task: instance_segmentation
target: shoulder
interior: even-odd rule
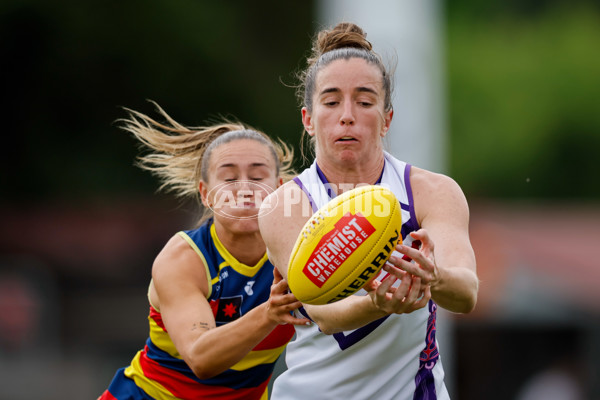
[[[275,220],[283,216],[287,217],[290,213],[295,215],[297,210],[301,209],[303,203],[307,202],[307,197],[301,188],[293,181],[288,181],[268,196],[266,197],[261,206],[259,215],[259,219],[264,221]]]
[[[428,215],[440,213],[456,213],[461,214],[468,213],[468,207],[466,199],[462,190],[458,183],[453,179],[446,175],[426,170],[413,166],[411,169],[410,178],[416,213],[420,223]]]
[[[287,226],[294,225],[299,221],[303,223],[313,214],[307,196],[299,186],[294,181],[289,181],[280,187],[274,192],[265,198],[261,206],[258,219],[262,234],[262,227],[281,226]]]
[[[184,238],[179,233],[172,236],[157,256],[154,262],[152,270],[153,279],[161,281],[165,279],[172,279],[182,277],[194,277],[200,274],[206,278],[205,270],[202,259]]]
[[[446,175],[439,173],[434,172],[420,168],[415,166],[411,166],[410,177],[412,185],[423,186],[424,188],[431,187],[444,187],[446,186],[451,187],[460,188],[456,181],[452,178]]]
[[[446,175],[429,171],[413,166],[411,168],[410,179],[414,194],[419,197],[428,196],[438,196],[442,193],[446,195],[459,195],[460,197],[464,197],[462,190],[457,182],[452,178]]]
[[[179,233],[172,236],[157,256],[152,267],[152,284],[150,292],[150,300],[156,309],[162,309],[161,305],[164,301],[169,299],[188,288],[194,291],[199,290],[205,296],[209,292],[208,275],[203,261],[186,240]]]
[[[167,260],[183,255],[181,254],[186,254],[191,250],[192,250],[190,246],[181,234],[179,232],[171,237],[159,253],[156,260],[159,261]]]
[[[270,260],[282,273],[285,278],[286,275],[286,268],[290,253],[298,235],[305,223],[312,214],[312,209],[309,204],[307,197],[298,185],[291,181],[279,188],[265,199],[261,206],[258,219],[260,231],[268,250]]]

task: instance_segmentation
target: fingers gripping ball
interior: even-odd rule
[[[297,299],[304,303],[317,305],[335,302],[351,295],[360,289],[379,272],[390,256],[401,237],[400,231],[402,223],[399,202],[391,191],[385,187],[371,185],[358,187],[335,198],[320,209],[307,221],[297,239],[288,264],[288,282],[290,289]]]

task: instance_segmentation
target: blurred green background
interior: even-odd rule
[[[115,128],[113,122],[126,114],[118,107],[127,107],[149,113],[153,111],[145,99],[155,100],[176,119],[186,124],[196,125],[219,115],[230,115],[291,141],[300,131],[293,92],[280,82],[292,83],[291,74],[301,58],[312,31],[310,3],[292,11],[279,1],[253,3],[192,1],[63,1],[59,4],[36,1],[8,1],[0,6],[0,44],[2,51],[2,101],[8,152],[2,159],[2,169],[13,173],[2,175],[3,201],[27,201],[41,199],[73,200],[134,193],[152,193],[156,182],[145,174],[129,167],[137,153],[132,140]]]
[[[600,165],[597,161],[600,150],[600,22],[598,2],[523,1],[494,2],[482,5],[472,1],[447,2],[447,77],[449,89],[448,108],[450,118],[451,172],[461,183],[466,192],[476,196],[502,198],[569,198],[597,200],[600,196]]]
[[[7,152],[2,159],[2,184],[2,202],[42,199],[87,199],[105,195],[152,192],[156,182],[146,174],[128,167],[136,154],[132,141],[111,123],[124,115],[121,106],[152,113],[146,99],[156,100],[176,119],[191,126],[221,114],[235,116],[295,145],[301,129],[298,110],[293,93],[293,72],[299,68],[315,26],[310,1],[292,10],[282,2],[266,1],[246,5],[231,2],[179,1],[78,2],[66,0],[57,5],[33,0],[4,1],[0,7],[0,44],[2,52],[2,108]],[[460,0],[444,3],[446,71],[448,94],[450,171],[468,194],[484,197],[526,197],[598,199],[600,187],[590,176],[600,176],[600,164],[595,161],[600,146],[598,101],[600,97],[599,10],[593,1],[497,1],[484,5],[472,0]],[[569,186],[557,191],[557,183]]]
[[[156,116],[148,98],[157,102],[174,118],[185,125],[198,125],[220,116],[235,117],[297,147],[302,126],[293,88],[295,72],[310,49],[310,40],[317,27],[314,2],[215,2],[203,0],[79,1],[4,0],[0,5],[0,97],[4,151],[0,161],[0,312],[3,316],[0,339],[0,400],[28,398],[34,380],[42,392],[36,398],[94,398],[107,386],[116,368],[127,364],[147,336],[145,291],[153,258],[174,231],[188,227],[194,220],[194,207],[156,192],[157,180],[134,166],[138,144],[114,123],[124,115],[123,106]],[[458,181],[471,203],[562,202],[598,209],[600,197],[600,6],[595,1],[521,0],[496,1],[457,0],[441,2],[449,164],[448,174]],[[458,368],[454,378],[463,399],[478,398],[475,383]],[[465,343],[483,338],[481,325],[463,330],[456,351],[474,352]],[[574,339],[571,330],[542,330],[538,335],[566,341]]]

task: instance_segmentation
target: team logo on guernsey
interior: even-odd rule
[[[303,273],[318,287],[321,288],[337,269],[342,265],[344,261],[354,253],[375,230],[373,226],[361,213],[353,214],[348,212],[335,224],[333,229],[329,233],[324,234],[312,253],[303,269]]]
[[[241,315],[242,296],[235,296],[233,297],[226,297],[211,301],[211,306],[216,323],[227,323],[238,319]]]
[[[254,294],[253,287],[255,283],[255,281],[248,281],[245,287],[244,288],[245,292],[250,296],[251,296]]]

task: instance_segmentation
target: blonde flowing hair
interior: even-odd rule
[[[239,139],[248,139],[257,141],[267,146],[273,155],[276,163],[277,176],[287,181],[296,176],[292,168],[293,150],[285,143],[278,138],[276,142],[263,132],[241,122],[226,119],[211,125],[192,127],[185,126],[177,122],[162,109],[156,102],[150,101],[165,122],[160,122],[142,113],[126,108],[129,117],[118,120],[120,128],[134,135],[148,152],[138,157],[137,165],[157,176],[162,181],[158,191],[172,192],[179,198],[194,198],[201,207],[201,201],[198,182],[207,180],[207,170],[212,150],[222,144]],[[204,219],[211,214],[210,210],[205,210]]]

